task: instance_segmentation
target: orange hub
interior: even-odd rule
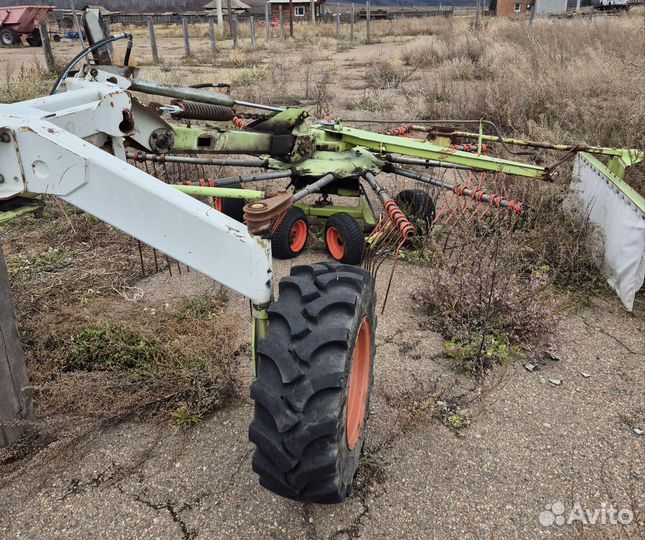
[[[290,248],[293,253],[298,253],[302,250],[305,245],[307,238],[307,225],[304,220],[299,220],[294,223],[290,232]]]
[[[367,411],[367,400],[369,391],[370,379],[372,332],[371,325],[367,317],[364,317],[361,323],[354,347],[348,390],[346,421],[346,432],[348,449],[354,450],[360,438]]]
[[[326,243],[329,250],[333,258],[340,261],[343,257],[345,253],[345,250],[341,235],[338,230],[334,227],[328,227],[326,234]]]
[[[214,207],[217,211],[221,212],[222,210],[222,199],[220,198],[215,198],[213,202],[214,202]]]

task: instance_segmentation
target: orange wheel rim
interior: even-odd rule
[[[371,325],[367,317],[363,317],[355,343],[349,380],[346,421],[346,432],[348,449],[354,450],[360,438],[367,411],[367,405],[370,381],[372,334]]]
[[[333,258],[337,260],[341,260],[345,253],[345,248],[343,243],[342,238],[338,230],[334,227],[328,227],[326,234],[326,243],[329,250]]]
[[[214,207],[217,211],[221,212],[222,210],[222,199],[220,198],[215,198],[214,201]]]
[[[290,247],[291,251],[295,253],[300,252],[303,248],[306,242],[307,238],[307,226],[304,220],[299,220],[294,223],[290,232]]]

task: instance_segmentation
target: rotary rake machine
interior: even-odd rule
[[[431,227],[469,220],[511,224],[528,210],[512,195],[511,176],[548,181],[555,168],[491,156],[486,145],[513,147],[546,147],[574,157],[581,182],[599,182],[589,175],[598,174],[614,196],[617,192],[642,214],[642,204],[621,179],[625,168],[643,159],[642,152],[607,148],[547,145],[486,134],[488,124],[479,121],[475,132],[459,131],[441,122],[402,126],[380,133],[354,128],[338,120],[307,121],[307,111],[244,102],[209,88],[168,86],[137,78],[137,70],[127,66],[132,37],[121,35],[98,39],[71,63],[48,96],[0,107],[0,222],[40,207],[42,194],[53,195],[117,227],[142,242],[251,299],[253,316],[252,347],[256,378],[250,390],[256,411],[248,433],[256,448],[252,463],[263,486],[287,498],[325,503],[343,501],[350,492],[365,435],[375,355],[376,309],[375,278],[380,267],[390,259],[390,281],[399,251]],[[309,237],[309,220],[324,221],[324,241],[333,262],[291,267],[291,275],[280,280],[278,299],[274,299],[272,257],[291,258],[303,252]],[[106,45],[121,38],[130,41],[124,67],[113,66]],[[138,100],[143,94],[165,102],[144,105]],[[72,75],[72,68],[91,53],[94,58]],[[96,24],[85,19],[89,37],[97,36]],[[403,177],[413,188],[391,190]],[[223,167],[233,167],[236,174],[222,174]]]

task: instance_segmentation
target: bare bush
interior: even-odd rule
[[[406,68],[399,64],[389,61],[375,61],[371,63],[366,72],[365,77],[367,84],[374,88],[381,89],[385,89],[398,88],[416,72],[416,67]]]

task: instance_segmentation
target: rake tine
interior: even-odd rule
[[[142,245],[141,243],[138,239],[137,241],[139,254],[141,267],[142,275],[142,277],[146,278],[146,273],[145,268],[143,254]]]

